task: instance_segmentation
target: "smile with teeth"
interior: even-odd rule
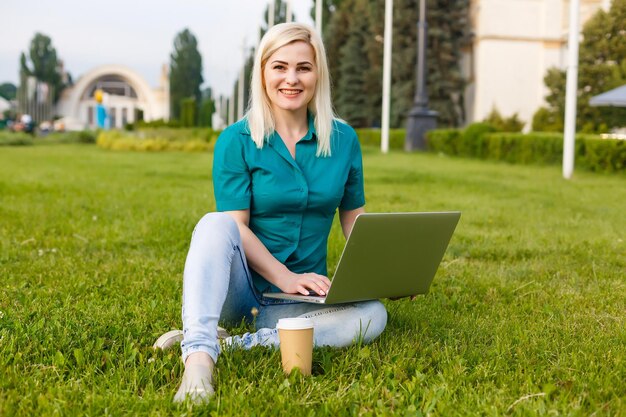
[[[281,89],[279,90],[282,94],[290,96],[296,95],[302,92],[302,90],[298,89]]]

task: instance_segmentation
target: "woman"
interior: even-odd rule
[[[318,34],[310,26],[291,23],[273,26],[264,36],[256,54],[252,77],[250,108],[245,118],[224,130],[217,141],[214,154],[213,178],[217,212],[204,215],[194,230],[184,271],[182,355],[186,370],[174,401],[181,401],[188,397],[197,403],[207,400],[213,393],[212,373],[220,351],[220,344],[248,348],[258,345],[279,346],[276,322],[282,317],[309,317],[315,321],[315,345],[347,346],[357,338],[367,342],[377,337],[386,325],[387,315],[384,307],[379,301],[327,306],[264,298],[261,293],[272,291],[307,294],[312,291],[324,296],[330,285],[326,268],[327,242],[334,215],[338,208],[343,235],[349,235],[357,215],[364,212],[363,178],[360,146],[354,130],[334,117],[330,97],[330,85],[324,47]],[[257,332],[218,340],[218,320],[237,324],[244,318],[251,321],[254,313]]]

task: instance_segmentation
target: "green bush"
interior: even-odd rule
[[[98,135],[97,144],[101,148],[113,150],[152,151],[176,151],[199,152],[212,150],[219,132],[208,129],[195,128],[187,129],[153,128],[130,132],[128,131],[103,131]]]
[[[78,143],[92,144],[96,142],[96,138],[97,132],[86,130],[84,131],[79,131],[57,132],[50,133],[44,136],[36,136],[20,132],[17,133],[8,131],[4,132],[0,132],[0,145],[9,146],[15,146],[41,144],[55,144]]]
[[[540,107],[534,114],[532,120],[532,130],[538,132],[563,132],[563,121],[561,116],[556,113],[556,111],[550,110],[545,107]]]
[[[483,122],[490,124],[498,131],[509,132],[520,132],[523,128],[525,123],[519,119],[518,114],[516,113],[509,117],[503,117],[495,107],[494,107],[491,112]]]
[[[582,154],[581,157],[577,158],[577,164],[586,168],[592,171],[609,172],[626,172],[626,141],[614,139],[597,139],[594,137],[584,136],[577,140],[577,151],[580,146]]]
[[[84,130],[81,131],[53,132],[35,139],[35,143],[46,144],[67,144],[71,143],[88,144],[95,144],[98,131]]]
[[[34,140],[32,135],[26,133],[20,132],[0,131],[0,146],[28,146],[34,144]]]
[[[505,161],[511,163],[534,164],[550,164],[557,163],[562,159],[563,145],[563,140],[562,135],[551,133],[536,133],[528,134],[505,132],[497,132],[487,134],[479,141],[483,143],[485,150],[484,154],[479,156],[480,158]]]
[[[482,140],[485,134],[495,132],[496,128],[492,124],[481,122],[470,124],[466,129],[464,129],[457,144],[457,154],[463,156],[467,156],[484,157],[486,150],[485,142]]]
[[[133,128],[128,130],[142,129],[143,128],[178,128],[182,127],[180,122],[177,120],[169,120],[167,121],[163,119],[158,119],[148,122],[142,120],[138,121],[133,124]]]
[[[187,127],[196,126],[196,107],[197,109],[196,99],[193,97],[189,97],[181,100],[180,104],[181,112],[181,122],[182,126]]]
[[[457,155],[458,151],[457,147],[462,135],[462,130],[458,129],[438,129],[427,132],[426,137],[427,149],[440,153],[451,155]]]
[[[371,146],[380,147],[381,143],[381,130],[374,128],[360,128],[355,130],[362,146]],[[404,129],[390,129],[389,134],[389,149],[404,149],[404,145],[406,130]]]

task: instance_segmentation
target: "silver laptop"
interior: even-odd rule
[[[461,212],[431,212],[429,213],[365,213],[358,216],[345,246],[329,289],[326,296],[274,293],[264,293],[264,297],[295,300],[313,303],[334,304],[376,299],[408,296],[427,293],[460,217]]]

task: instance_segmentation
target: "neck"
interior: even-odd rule
[[[274,109],[275,129],[279,134],[279,135],[285,139],[290,138],[296,138],[296,140],[300,139],[308,130],[307,108],[296,111],[287,111],[280,109]]]

